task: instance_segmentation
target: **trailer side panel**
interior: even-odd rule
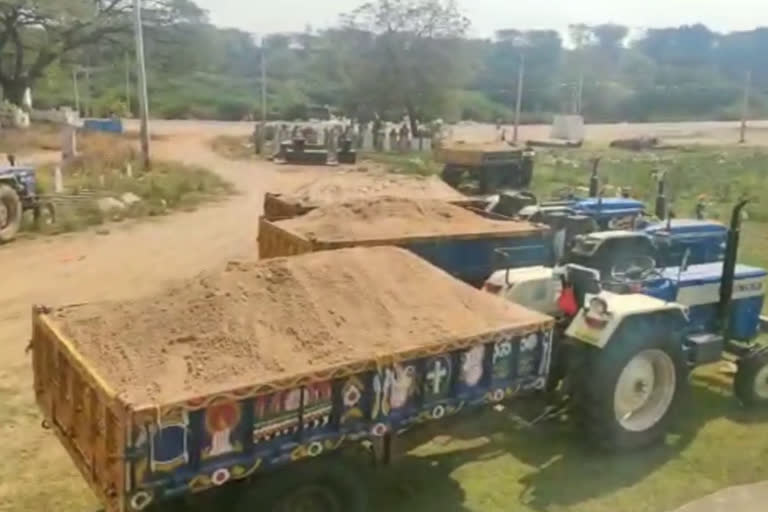
[[[400,361],[382,361],[379,368],[337,378],[306,381],[292,388],[263,392],[222,393],[161,410],[137,411],[131,441],[131,489],[127,502],[129,510],[137,510],[133,505],[159,502],[175,495],[202,491],[306,458],[317,457],[334,451],[348,443],[399,434],[419,423],[435,420],[479,406],[544,388],[551,357],[552,330],[536,328],[526,334],[499,332],[481,336],[459,346]]]

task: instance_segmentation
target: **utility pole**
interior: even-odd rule
[[[130,57],[128,52],[126,52],[124,57],[125,61],[125,83],[126,91],[125,89],[126,99],[126,105],[128,113],[132,114],[131,103],[131,90],[130,67]]]
[[[265,125],[267,118],[267,95],[266,72],[266,51],[265,40],[262,36],[261,43],[261,59],[260,63],[261,73],[261,114],[262,130],[265,130]]]
[[[151,166],[150,157],[148,120],[149,114],[145,62],[144,54],[143,33],[141,17],[141,0],[134,0],[135,29],[135,35],[138,75],[138,89],[137,94],[139,98],[140,116],[140,132],[142,159],[143,167],[145,171],[149,170]]]
[[[523,87],[525,68],[525,55],[521,50],[518,71],[517,89],[516,96],[515,114],[513,134],[513,142],[518,143],[518,134],[520,119]]]
[[[749,116],[750,89],[751,87],[751,69],[746,72],[742,110],[739,143],[746,143],[747,120]]]
[[[79,68],[75,67],[72,73],[75,108],[77,112],[79,117],[81,113],[80,110],[80,99],[78,85],[78,69]]]
[[[582,115],[583,90],[584,86],[584,76],[583,65],[580,72],[579,77],[577,88],[575,108],[575,115]]]

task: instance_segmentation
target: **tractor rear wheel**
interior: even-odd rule
[[[735,396],[746,406],[750,407],[765,406],[768,402],[768,349],[764,348],[761,350],[756,350],[738,360],[738,369],[733,382]]]
[[[680,341],[662,331],[649,332],[636,324],[622,328],[604,348],[600,349],[580,343],[571,348],[575,352],[569,374],[576,415],[583,429],[591,441],[606,449],[615,450],[637,449],[661,440],[666,434],[686,388],[687,368]]]
[[[20,227],[22,219],[23,210],[21,201],[18,194],[14,189],[7,185],[0,184],[0,243],[9,242],[14,238]]]

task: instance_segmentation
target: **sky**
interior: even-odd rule
[[[684,24],[702,23],[717,31],[748,30],[759,24],[768,25],[768,2],[764,0],[538,0],[521,2],[510,0],[457,0],[463,12],[472,22],[472,36],[489,37],[498,29],[507,28],[529,29],[552,28],[563,31],[572,23],[599,23],[612,22],[628,26],[635,31],[650,27],[673,26]],[[208,10],[212,23],[224,27],[234,27],[250,32],[265,33],[303,30],[308,24],[317,29],[336,24],[339,14],[350,11],[365,1],[363,0],[193,0],[201,7]]]

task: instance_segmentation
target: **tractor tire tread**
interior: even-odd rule
[[[663,438],[681,407],[687,390],[688,372],[680,341],[674,339],[664,327],[644,333],[634,324],[620,327],[617,332],[619,339],[601,349],[581,343],[573,343],[569,352],[569,377],[575,420],[590,442],[607,451],[633,450],[639,449],[654,443]],[[676,389],[667,413],[651,428],[643,432],[627,432],[619,424],[615,417],[613,402],[615,385],[621,371],[633,356],[644,349],[661,349],[671,357],[676,369]]]

